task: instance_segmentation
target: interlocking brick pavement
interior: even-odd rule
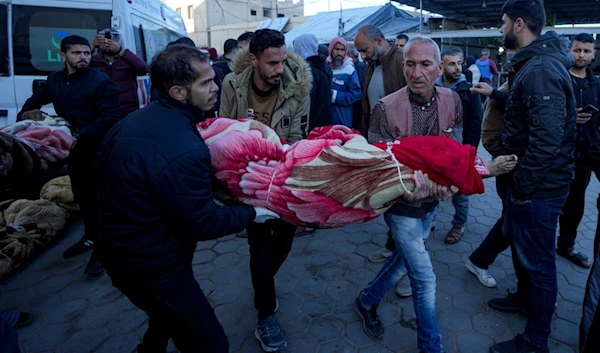
[[[370,263],[365,256],[385,243],[387,228],[381,218],[368,223],[330,230],[319,230],[315,234],[295,239],[292,251],[276,277],[276,287],[281,309],[277,314],[288,341],[288,352],[352,352],[369,353],[404,352],[417,353],[414,309],[410,298],[399,298],[390,290],[379,310],[387,335],[379,342],[367,338],[351,304],[361,290],[376,274],[383,265]],[[42,353],[133,352],[147,326],[147,317],[114,288],[106,275],[96,280],[85,279],[82,272],[90,253],[66,260],[62,260],[62,252],[76,241],[82,233],[82,224],[76,220],[65,235],[40,256],[0,285],[0,308],[28,310],[35,315],[35,321],[31,325],[18,331],[23,353]],[[465,269],[464,262],[481,241],[500,214],[501,204],[495,192],[493,180],[486,180],[486,194],[472,196],[469,219],[463,239],[457,245],[445,245],[443,240],[451,225],[452,205],[447,202],[441,205],[436,222],[436,229],[427,242],[437,277],[437,312],[446,352],[485,353],[493,343],[509,339],[524,328],[525,319],[519,315],[499,313],[487,307],[486,301],[491,298],[505,295],[507,289],[516,290],[516,281],[509,250],[501,254],[489,271],[498,280],[498,288],[485,288]],[[193,261],[194,273],[229,336],[231,352],[261,352],[253,334],[256,322],[249,268],[249,253],[246,239],[233,235],[218,240],[199,243]],[[557,261],[558,269],[559,299],[552,326],[550,351],[554,353],[575,352],[578,342],[578,326],[582,314],[581,305],[588,272],[559,257]],[[586,212],[579,230],[577,247],[591,257],[597,214],[595,205],[600,186],[595,179],[590,185],[586,197]]]

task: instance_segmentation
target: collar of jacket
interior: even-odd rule
[[[512,59],[508,62],[507,69],[513,67],[517,72],[527,61],[536,56],[548,56],[556,58],[563,63],[567,69],[571,67],[574,61],[569,51],[569,42],[567,38],[563,36],[559,36],[555,31],[549,31],[548,32],[540,36],[529,45],[519,50]]]
[[[381,65],[386,66],[390,65],[393,62],[392,59],[395,55],[398,50],[398,49],[395,45],[391,45],[391,48],[386,52],[388,53],[383,54],[379,59]]]
[[[163,105],[168,108],[177,110],[178,111],[187,118],[192,121],[195,125],[202,121],[206,120],[206,113],[190,105],[180,102],[161,92],[157,92],[157,102]]]
[[[309,64],[303,59],[292,51],[287,49],[288,60],[284,63],[284,70],[279,88],[278,100],[276,109],[287,99],[294,96],[303,96],[310,93],[312,82],[312,75]],[[232,71],[235,75],[231,81],[234,88],[241,95],[247,97],[247,92],[250,87],[250,81],[253,76],[254,70],[248,58],[249,52],[248,48],[238,52],[235,58],[231,63],[231,67]]]
[[[65,65],[65,67],[62,71],[65,78],[65,79],[70,80],[76,80],[84,77],[93,69],[89,67],[89,66],[83,69],[76,70],[76,72],[70,75]]]

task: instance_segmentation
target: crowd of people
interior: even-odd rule
[[[586,187],[600,166],[599,102],[600,82],[589,68],[595,54],[593,35],[582,33],[571,41],[553,32],[541,34],[547,16],[541,0],[507,0],[501,11],[504,47],[516,53],[508,65],[508,83],[496,89],[489,84],[498,71],[486,48],[479,59],[464,55],[459,47],[441,53],[438,44],[428,37],[399,35],[391,42],[373,25],[362,26],[351,44],[337,36],[326,47],[312,34],[300,35],[288,49],[282,32],[264,29],[225,41],[223,55],[213,61],[188,38],[181,38],[156,55],[150,66],[123,46],[116,31],[95,37],[91,43],[79,36],[65,37],[60,46],[66,69],[49,75],[47,81],[25,104],[17,119],[40,119],[42,105],[53,103],[56,113],[71,124],[74,139],[68,164],[74,195],[80,206],[86,234],[63,254],[66,259],[94,249],[84,273],[97,277],[106,270],[116,287],[151,318],[138,352],[164,352],[170,338],[180,352],[228,352],[227,336],[192,272],[192,259],[197,243],[246,230],[257,320],[255,336],[265,352],[276,352],[288,346],[276,314],[279,306],[275,289],[275,276],[291,250],[298,229],[269,210],[240,204],[218,205],[213,198],[211,156],[195,125],[214,115],[237,119],[253,119],[268,125],[289,144],[305,139],[311,130],[321,126],[342,125],[359,130],[370,142],[391,141],[412,136],[444,136],[477,148],[481,140],[491,155],[514,154],[520,159],[513,172],[496,179],[498,196],[503,200],[503,214],[465,264],[485,287],[498,286],[487,270],[499,253],[510,247],[518,284],[517,292],[490,300],[488,305],[499,312],[520,313],[528,318],[524,333],[490,348],[493,353],[549,353],[548,342],[557,296],[556,253],[585,268],[592,267],[591,260],[575,248],[576,232],[583,215]],[[351,300],[368,336],[379,341],[386,333],[377,308],[391,287],[401,297],[413,297],[419,351],[426,353],[444,352],[436,312],[436,278],[425,242],[434,228],[438,202],[451,200],[456,212],[445,241],[450,247],[462,239],[468,217],[470,199],[452,187],[431,184],[427,175],[417,171],[414,176],[415,188],[387,211],[384,218],[389,228],[387,244],[368,256],[369,261],[384,263],[379,273]],[[600,348],[600,268],[596,235],[594,259],[585,298],[581,328],[580,353],[590,353]],[[152,102],[139,110],[136,77],[150,73]],[[561,235],[555,241],[558,224]]]

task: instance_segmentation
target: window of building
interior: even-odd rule
[[[256,16],[257,14],[256,10],[251,10],[251,16]]]
[[[189,5],[187,9],[188,20],[189,19],[193,19],[194,15],[193,17],[193,5]]]
[[[282,13],[278,13],[277,16],[278,18],[282,18],[286,16]]]
[[[271,16],[271,9],[269,8],[263,8],[263,17],[267,18],[271,18],[272,14]]]
[[[181,8],[179,7],[177,7],[176,10],[177,13],[181,15],[182,11],[181,13]]]
[[[111,11],[44,7],[40,6],[12,5],[14,75],[45,75],[64,68],[64,63],[60,56],[60,43],[63,38],[70,35],[80,35],[92,42],[99,29],[110,28]]]

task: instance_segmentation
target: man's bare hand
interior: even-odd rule
[[[432,188],[432,192],[431,196],[437,201],[445,201],[449,199],[459,191],[458,187],[453,186],[447,187],[448,186],[443,186],[436,183],[433,183]]]
[[[473,93],[478,93],[482,95],[487,96],[489,97],[492,93],[493,92],[493,88],[488,84],[484,82],[480,82],[475,84],[469,90]]]
[[[415,171],[413,177],[415,185],[415,188],[413,192],[406,192],[403,196],[404,200],[411,202],[415,202],[426,198],[431,195],[431,184],[428,176],[421,171]]]
[[[111,52],[112,53],[116,53],[120,51],[121,49],[121,47],[119,43],[113,40],[107,40],[107,43],[105,47],[106,50]]]
[[[96,35],[92,43],[91,44],[91,48],[92,52],[93,52],[95,48],[104,49],[107,43],[107,39],[102,35]]]
[[[27,120],[42,121],[45,119],[43,115],[41,110],[37,109],[36,109],[22,113],[21,120]]]
[[[584,124],[591,120],[592,114],[582,112],[582,108],[578,108],[577,111],[577,116],[576,123],[579,124]]]

